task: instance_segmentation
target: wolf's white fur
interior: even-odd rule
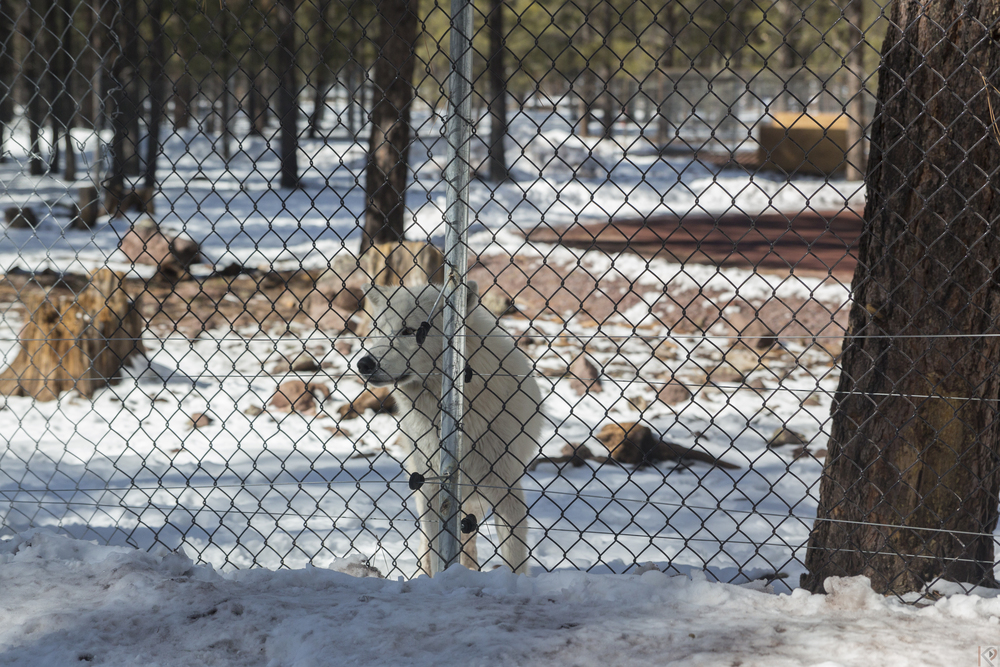
[[[469,282],[469,312],[466,321],[466,360],[474,372],[470,382],[465,383],[464,454],[460,460],[462,511],[483,519],[489,508],[493,509],[501,556],[516,573],[527,571],[527,508],[519,482],[526,465],[537,452],[541,421],[539,388],[532,374],[532,362],[497,325],[496,317],[480,305],[475,282]],[[365,342],[366,354],[378,364],[374,372],[369,361],[367,380],[373,385],[393,385],[400,404],[400,429],[411,450],[405,464],[408,471],[430,476],[438,474],[440,454],[440,413],[443,301],[434,314],[431,331],[421,347],[413,333],[428,316],[441,290],[437,285],[420,288],[371,288],[367,300],[374,327]],[[422,533],[420,555],[421,568],[428,574],[433,574],[430,541],[440,530],[437,514],[430,510],[441,485],[427,483],[415,494]],[[477,568],[474,532],[463,547],[462,563],[473,569]]]

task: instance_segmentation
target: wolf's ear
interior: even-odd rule
[[[384,292],[377,286],[373,284],[368,289],[365,294],[365,299],[370,307],[381,308],[385,306],[387,302],[387,298]]]
[[[479,289],[476,281],[469,280],[466,284],[467,288],[467,311],[470,311],[480,304],[480,300]]]

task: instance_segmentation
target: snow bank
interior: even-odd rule
[[[195,665],[297,667],[328,665],[681,665],[974,665],[980,645],[999,642],[1000,599],[956,593],[922,609],[874,594],[863,577],[831,581],[829,596],[815,596],[798,589],[789,595],[774,595],[759,581],[740,586],[708,582],[703,575],[669,576],[653,569],[640,575],[602,575],[563,571],[532,577],[516,576],[502,569],[480,574],[456,566],[433,580],[392,581],[348,574],[373,574],[358,558],[337,561],[328,568],[274,571],[259,569],[222,574],[207,566],[196,565],[183,553],[102,546],[34,530],[0,543],[0,664],[30,666],[85,664],[116,665]]]

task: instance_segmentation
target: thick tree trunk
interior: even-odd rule
[[[108,186],[115,192],[123,192],[126,174],[137,175],[139,171],[139,148],[138,125],[139,104],[137,100],[138,72],[138,32],[136,3],[119,0],[114,17],[119,42],[123,44],[123,51],[115,55],[111,69],[112,105],[111,120],[114,133],[111,145],[112,163]]]
[[[876,591],[898,593],[920,590],[938,578],[993,586],[994,532],[1000,487],[997,404],[1000,399],[1000,289],[996,288],[1000,267],[1000,146],[993,132],[981,73],[996,73],[1000,64],[1000,47],[987,30],[996,23],[994,3],[957,5],[949,0],[895,2],[884,43],[867,185],[866,230],[861,240],[840,383],[834,403],[827,461],[821,482],[818,516],[810,537],[802,586],[820,592],[828,576],[867,575]]]
[[[374,86],[375,98],[371,113],[371,129],[365,185],[367,204],[360,255],[375,243],[404,240],[405,189],[408,167],[407,159],[411,135],[410,117],[414,91],[412,82],[415,63],[414,50],[417,33],[418,0],[380,0],[377,5],[377,29],[376,46],[378,53],[374,68]]]
[[[847,43],[850,50],[845,59],[845,73],[847,77],[847,102],[845,110],[848,117],[848,121],[846,137],[848,149],[846,157],[845,175],[848,180],[862,180],[866,167],[864,134],[867,126],[864,101],[866,94],[864,84],[865,74],[863,56],[866,48],[862,31],[864,8],[863,0],[849,0],[843,12],[847,25]]]
[[[151,39],[148,49],[148,57],[150,61],[149,88],[150,110],[144,184],[146,188],[152,190],[157,184],[156,174],[158,157],[161,149],[160,132],[165,101],[164,78],[165,60],[163,38],[163,24],[162,20],[163,0],[149,0],[148,13],[151,23]]]
[[[505,64],[506,49],[505,45],[504,12],[505,4],[504,0],[490,0],[487,6],[486,29],[489,35],[489,50],[487,67],[489,72],[490,94],[488,107],[491,120],[489,151],[489,179],[497,184],[509,178],[504,145],[508,130],[507,109],[506,105],[507,95]]]
[[[297,123],[298,118],[297,89],[295,74],[296,47],[295,42],[295,0],[280,0],[275,9],[277,24],[275,30],[278,40],[278,44],[275,50],[279,85],[277,95],[280,130],[280,153],[281,171],[280,184],[282,188],[293,188],[299,186],[299,179],[297,163],[298,144]]]

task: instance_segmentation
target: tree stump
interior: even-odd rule
[[[19,333],[20,351],[12,363],[0,373],[0,395],[15,396],[30,396],[40,401],[54,401],[62,392],[75,389],[83,396],[92,396],[96,390],[111,383],[125,364],[135,355],[145,354],[141,340],[143,321],[133,302],[121,287],[122,276],[108,269],[102,269],[93,274],[90,284],[78,294],[58,287],[45,291],[28,292],[24,298],[29,320]]]
[[[367,282],[379,286],[421,286],[429,283],[440,284],[444,283],[444,256],[440,249],[430,243],[409,241],[380,243],[372,246],[359,260],[359,268],[366,274]]]

